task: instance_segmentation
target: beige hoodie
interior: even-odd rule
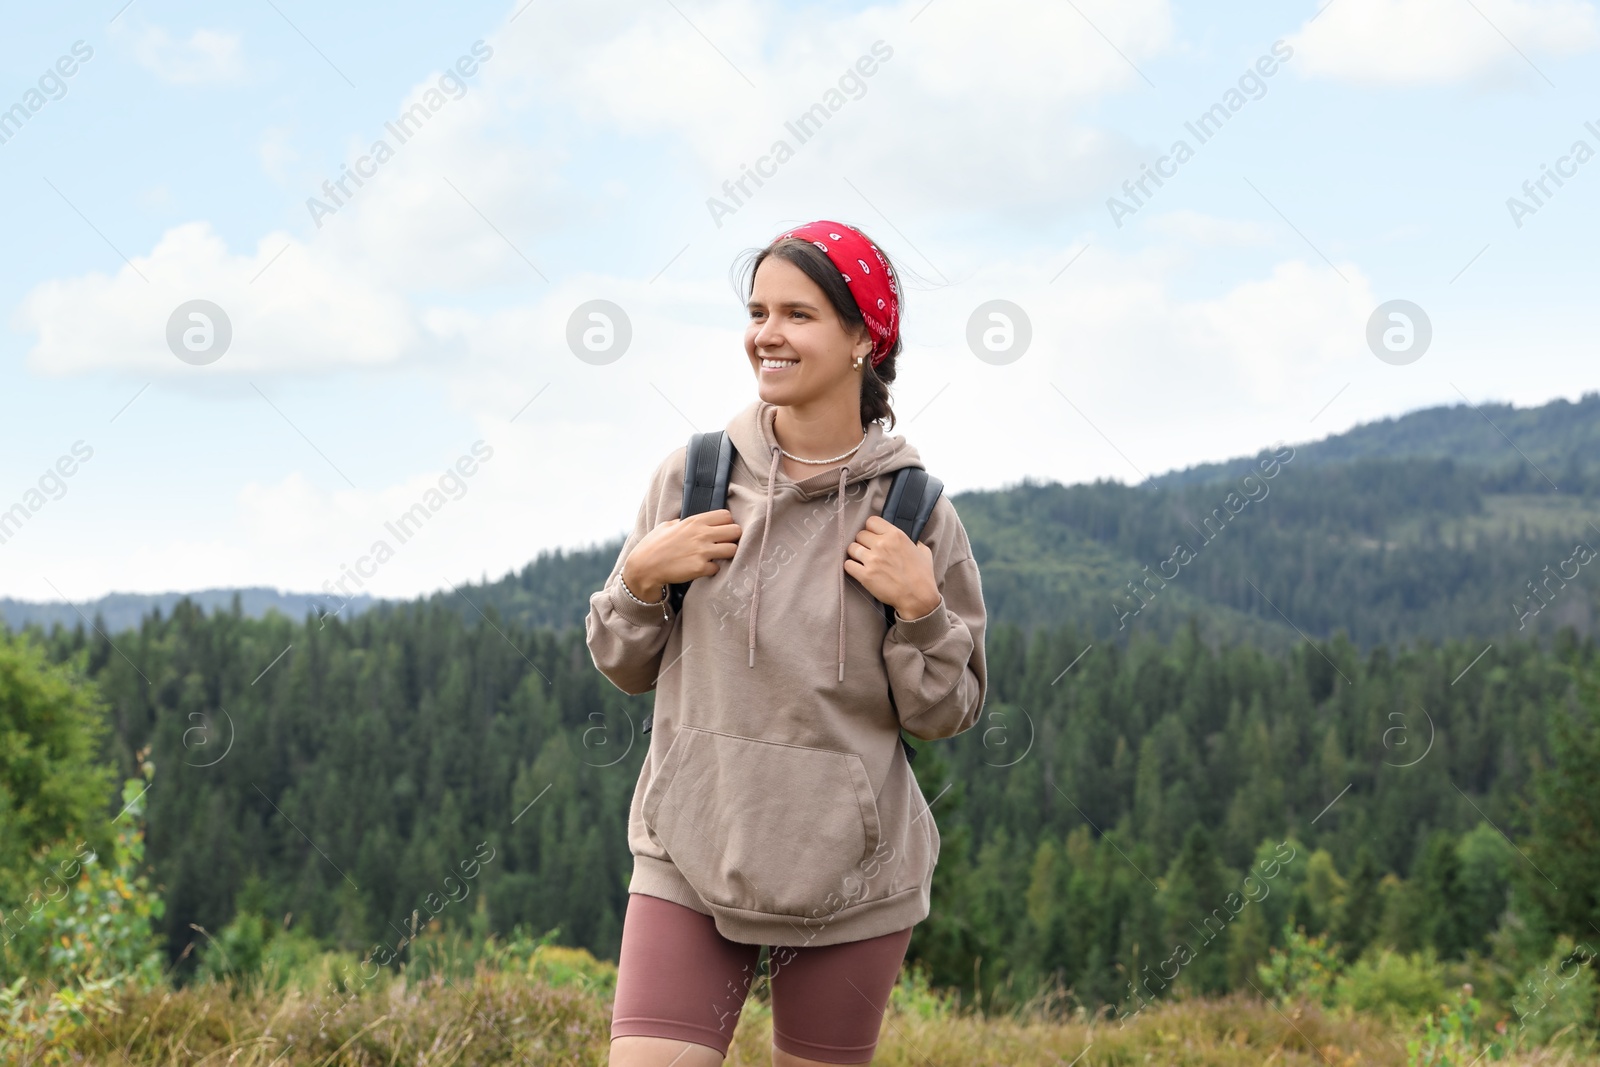
[[[661,897],[710,915],[725,938],[747,944],[814,946],[861,940],[905,929],[927,917],[940,835],[900,743],[899,729],[925,740],[951,737],[976,725],[986,693],[985,612],[977,566],[965,531],[948,496],[941,495],[920,540],[931,549],[942,601],[927,615],[888,626],[881,604],[844,570],[845,548],[883,507],[894,468],[921,463],[914,448],[875,422],[847,464],[796,482],[782,473],[772,422],[778,408],[757,398],[726,427],[736,450],[726,504],[742,531],[734,557],[719,561],[718,574],[693,580],[676,615],[632,601],[619,584],[625,559],[646,533],[681,514],[685,447],[676,448],[658,467],[606,585],[591,596],[586,640],[597,668],[625,694],[656,690],[650,746],[630,806],[628,837],[635,864],[628,891]],[[634,590],[648,601],[660,590]]]

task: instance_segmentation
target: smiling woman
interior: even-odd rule
[[[985,610],[972,546],[950,499],[940,494],[916,540],[884,515],[896,471],[923,466],[905,437],[884,432],[900,339],[900,289],[888,259],[866,235],[843,223],[821,219],[781,234],[744,263],[739,288],[747,309],[742,346],[759,395],[725,429],[731,452],[723,507],[694,511],[686,502],[687,445],[663,459],[605,586],[591,596],[586,638],[597,668],[626,694],[656,690],[649,747],[629,809],[628,840],[633,859],[610,1032],[612,1067],[716,1064],[727,1052],[763,946],[770,947],[774,1065],[869,1062],[914,926],[928,916],[940,838],[901,738],[949,738],[976,725],[986,695]],[[668,593],[677,583],[688,584],[680,601]]]
[[[883,418],[890,429],[896,421],[889,403],[889,387],[896,377],[896,359],[902,348],[898,327],[902,297],[893,267],[876,245],[861,235],[875,264],[858,257],[854,275],[846,274],[829,258],[824,246],[843,232],[829,222],[818,240],[790,232],[749,258],[740,271],[740,290],[748,293],[745,347],[756,373],[762,399],[775,404],[790,404],[817,385],[828,409],[849,411],[849,404],[838,403],[848,395],[858,393],[861,426]],[[827,350],[849,345],[851,363],[837,362],[824,384],[823,372],[832,363],[822,357]],[[856,434],[849,435],[842,448],[856,443]],[[868,311],[858,301],[857,288],[862,292]],[[763,360],[773,365],[763,370]]]

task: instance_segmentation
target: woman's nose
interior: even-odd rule
[[[773,346],[780,343],[782,338],[780,328],[776,325],[777,320],[770,317],[760,325],[755,335],[755,345],[759,349]]]

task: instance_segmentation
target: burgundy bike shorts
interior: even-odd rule
[[[746,998],[755,978],[762,946],[729,941],[719,933],[712,918],[669,900],[630,892],[624,924],[610,1037],[653,1036],[711,1046],[725,1057]],[[770,980],[774,1044],[785,1053],[822,1062],[852,1064],[870,1062],[875,1051],[884,1012],[898,976],[913,931],[909,928],[870,939],[824,946],[769,947]]]

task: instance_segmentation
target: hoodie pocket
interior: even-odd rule
[[[678,732],[643,800],[642,816],[682,874],[708,903],[765,913],[809,916],[839,896],[847,881],[878,848],[880,840],[878,812],[864,765],[858,754],[777,743],[684,726]]]

